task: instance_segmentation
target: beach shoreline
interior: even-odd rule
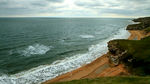
[[[114,66],[110,64],[109,61],[108,57],[109,53],[106,53],[90,63],[80,67],[80,68],[74,70],[70,72],[68,72],[59,76],[57,76],[57,77],[42,83],[43,84],[47,84],[51,83],[58,82],[68,81],[81,79],[88,78],[104,77],[114,76],[118,76],[122,74],[129,75],[129,73],[124,69],[124,65],[122,64],[119,65],[115,67],[111,67]],[[127,32],[130,32],[130,37],[129,35],[128,40],[139,40],[144,37],[145,37],[145,36],[143,32],[139,30],[130,30]]]

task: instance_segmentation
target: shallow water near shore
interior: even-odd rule
[[[85,64],[89,63],[102,55],[107,52],[107,41],[114,39],[125,39],[129,37],[129,32],[125,30],[126,26],[129,24],[131,24],[130,19],[100,18],[0,18],[0,84],[27,84],[40,83],[49,79],[51,79],[57,76],[70,71],[78,68]]]

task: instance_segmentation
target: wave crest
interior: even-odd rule
[[[11,54],[17,53],[23,56],[27,56],[36,55],[42,55],[47,53],[52,47],[53,46],[47,46],[40,44],[32,44],[34,45],[29,45],[28,47],[21,49],[13,50],[12,49]]]
[[[81,38],[87,38],[85,39],[90,38],[94,38],[94,36],[92,35],[80,35]]]

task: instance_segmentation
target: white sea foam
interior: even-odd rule
[[[80,54],[67,58],[66,59],[57,61],[50,65],[42,65],[40,66],[27,71],[19,73],[14,75],[8,76],[7,75],[3,76],[0,77],[0,84],[34,84],[32,83],[40,84],[40,83],[49,79],[51,79],[57,76],[62,74],[73,70],[80,67],[81,66],[85,64],[87,64],[99,57],[107,52],[108,48],[107,50],[107,43],[109,40],[116,39],[124,39],[128,38],[130,34],[125,29],[121,29],[118,33],[118,34],[111,37],[95,45],[91,45],[91,46],[88,51],[88,52],[84,54]]]
[[[90,38],[94,38],[94,36],[92,35],[80,35],[81,38],[87,38],[85,39]]]
[[[35,45],[31,45],[22,50],[18,50],[17,52],[22,55],[24,56],[28,56],[35,55],[36,54],[37,56],[37,54],[40,55],[44,54],[49,51],[52,47],[53,46],[47,46],[40,44],[33,44]]]
[[[128,22],[130,22],[132,24],[138,24],[142,22],[135,22],[131,20],[128,20]]]

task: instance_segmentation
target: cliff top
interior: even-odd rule
[[[140,18],[132,20],[135,22],[141,22],[138,24],[132,24],[127,26],[127,30],[142,30],[147,28],[150,27],[150,17],[143,17],[145,18]]]

